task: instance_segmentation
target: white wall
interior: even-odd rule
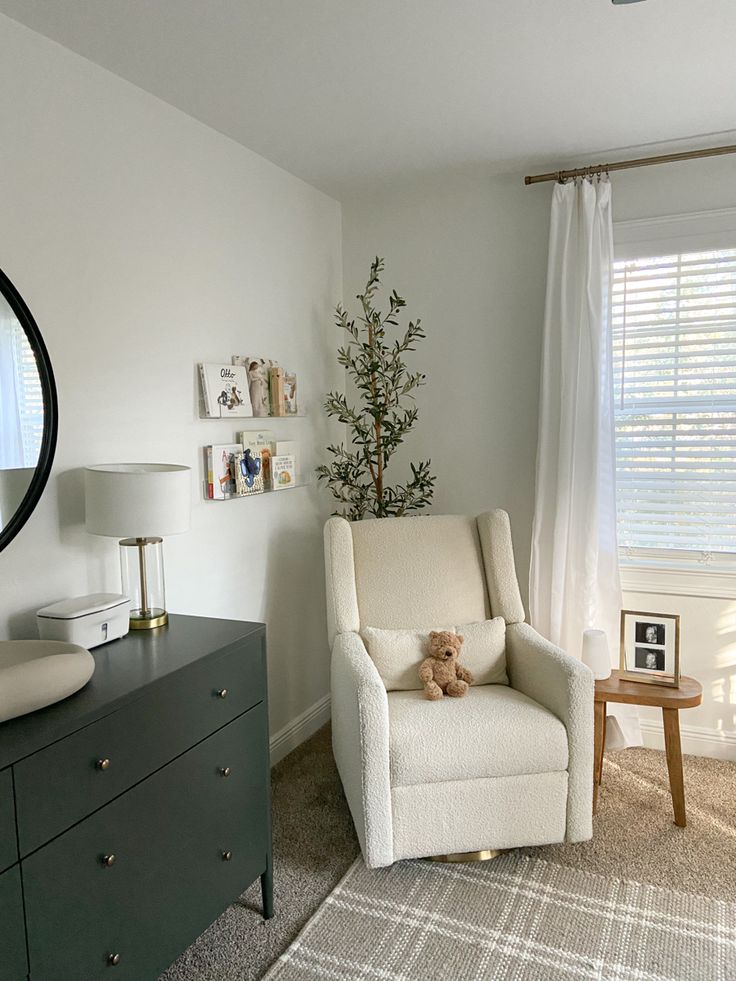
[[[510,511],[522,588],[526,586],[533,509],[541,338],[549,213],[544,194],[529,193],[518,176],[490,178],[478,171],[443,175],[375,189],[343,200],[343,255],[346,304],[364,285],[373,255],[386,257],[384,284],[407,298],[407,315],[421,318],[428,336],[411,358],[411,365],[427,373],[429,383],[418,392],[419,423],[400,451],[404,460],[431,457],[437,480],[433,511],[475,514],[496,506]]]
[[[387,257],[386,284],[408,297],[410,314],[421,314],[429,336],[414,360],[428,375],[428,386],[421,391],[418,431],[405,448],[414,457],[431,453],[438,479],[434,511],[474,513],[489,506],[504,506],[511,514],[520,581],[526,591],[534,491],[541,333],[546,276],[548,221],[552,185],[523,186],[523,174],[492,178],[479,173],[449,173],[363,191],[342,201],[345,295],[348,300],[363,283],[372,255]],[[626,593],[623,600],[627,608],[682,613],[682,670],[701,679],[705,689],[704,706],[683,713],[684,748],[688,751],[736,758],[736,603],[733,599]],[[614,219],[623,220],[736,206],[736,158],[725,157],[614,174]],[[646,740],[652,745],[662,744],[657,710],[643,710]]]
[[[341,295],[341,233],[339,204],[254,154],[113,75],[0,16],[0,182],[0,263],[29,304],[49,348],[59,392],[60,428],[55,464],[48,488],[26,527],[0,556],[0,637],[35,636],[34,611],[43,604],[71,595],[119,588],[117,543],[85,534],[81,466],[106,461],[153,460],[186,463],[195,469],[192,531],[165,541],[169,609],[176,612],[267,621],[268,626],[272,732],[279,730],[328,692],[328,657],[324,611],[321,527],[330,506],[325,494],[313,487],[241,501],[205,504],[200,494],[201,445],[233,438],[231,423],[198,419],[195,409],[195,364],[201,360],[228,360],[232,352],[272,356],[298,371],[302,399],[312,412],[305,420],[273,421],[276,432],[299,439],[310,463],[329,436],[318,405],[322,393],[337,381],[330,311]]]

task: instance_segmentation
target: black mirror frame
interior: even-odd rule
[[[12,541],[31,516],[41,496],[49,478],[56,448],[58,429],[58,405],[55,381],[48,352],[34,318],[20,294],[5,273],[0,269],[0,290],[24,329],[35,356],[41,384],[44,406],[44,427],[39,456],[34,475],[18,508],[6,526],[0,529],[0,552]]]

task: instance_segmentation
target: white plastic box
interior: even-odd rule
[[[61,601],[42,608],[36,613],[40,639],[67,642],[89,649],[122,637],[128,633],[130,600],[122,594],[98,593]]]

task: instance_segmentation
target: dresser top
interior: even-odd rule
[[[49,707],[0,724],[0,770],[126,705],[157,686],[164,685],[170,676],[194,663],[219,656],[240,645],[247,638],[265,631],[265,626],[259,623],[169,614],[168,626],[156,629],[132,631],[125,637],[92,650],[97,665],[93,677],[81,691]]]

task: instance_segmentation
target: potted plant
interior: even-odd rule
[[[381,517],[398,516],[427,507],[432,501],[435,479],[430,472],[430,460],[410,464],[411,478],[404,484],[389,485],[386,476],[390,461],[416,423],[418,415],[413,392],[427,380],[425,374],[408,371],[403,355],[414,351],[416,343],[425,337],[420,319],[409,323],[402,337],[391,340],[387,334],[398,328],[400,312],[407,302],[394,291],[389,295],[389,311],[384,314],[374,306],[385,261],[377,256],[372,263],[365,291],[356,296],[361,305],[361,315],[352,320],[340,303],[336,309],[335,325],[347,334],[347,342],[338,349],[337,357],[355,391],[355,402],[340,392],[328,392],[323,404],[327,415],[348,427],[350,438],[347,446],[343,443],[327,446],[333,461],[317,468],[319,480],[324,482],[340,505],[338,512],[351,521],[370,516]]]

